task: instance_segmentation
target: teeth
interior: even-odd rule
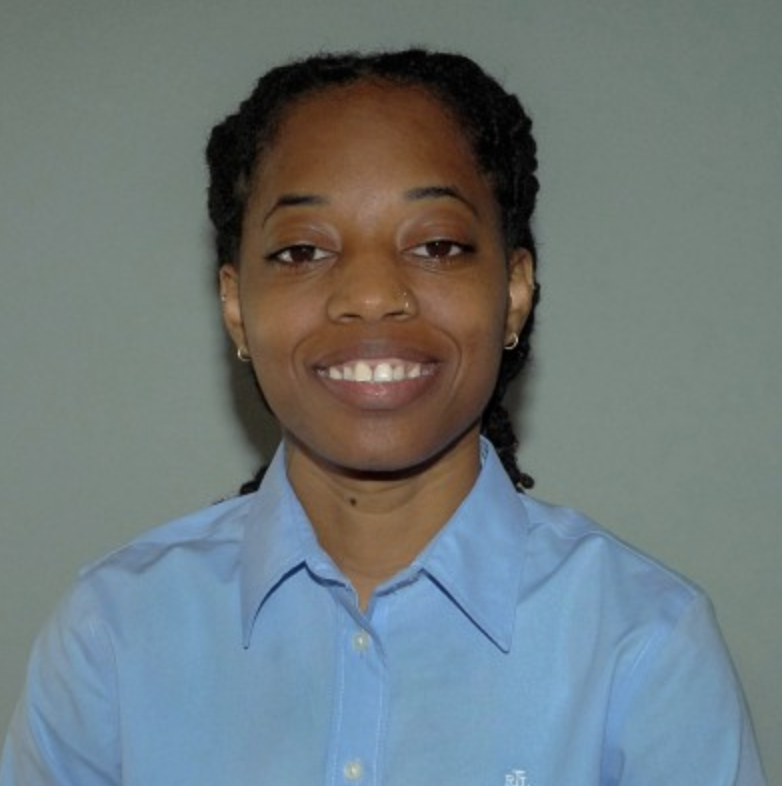
[[[388,363],[380,363],[375,368],[373,377],[373,381],[380,382],[388,382],[393,380],[393,371],[392,366]]]
[[[358,382],[366,382],[373,381],[373,372],[371,367],[367,363],[360,361],[355,364],[355,374],[354,379]]]
[[[362,382],[385,383],[414,379],[427,375],[427,367],[415,362],[393,361],[386,360],[380,361],[373,365],[370,361],[360,360],[353,363],[348,363],[341,366],[332,366],[320,372],[329,379],[336,380]]]

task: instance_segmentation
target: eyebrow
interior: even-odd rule
[[[410,189],[403,193],[406,201],[421,201],[431,199],[454,199],[465,205],[478,218],[479,213],[475,205],[462,194],[456,187],[448,186],[422,186]],[[303,206],[321,206],[329,204],[329,200],[325,197],[320,195],[303,193],[288,193],[280,195],[263,219],[263,225],[279,209],[288,207]]]
[[[479,217],[479,213],[475,205],[462,194],[456,187],[446,186],[424,186],[407,190],[404,195],[405,199],[409,201],[417,201],[421,200],[445,198],[454,199],[462,203],[477,217]]]
[[[265,224],[272,214],[280,208],[299,206],[319,206],[328,204],[328,200],[325,197],[313,194],[297,193],[287,193],[280,196],[271,208],[265,215],[262,223]]]

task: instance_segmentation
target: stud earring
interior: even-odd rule
[[[245,363],[251,362],[251,356],[248,349],[243,346],[239,346],[236,351],[236,355],[239,361]]]
[[[504,349],[507,351],[512,351],[518,346],[519,342],[519,337],[517,333],[513,332],[510,337],[504,345]]]

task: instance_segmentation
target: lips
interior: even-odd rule
[[[362,358],[318,368],[318,374],[331,380],[358,383],[391,384],[417,379],[434,374],[434,363],[405,360],[398,358]]]

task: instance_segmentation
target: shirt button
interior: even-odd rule
[[[352,635],[352,645],[355,651],[360,652],[364,652],[369,648],[371,641],[369,634],[365,630],[361,630]]]
[[[343,772],[345,779],[351,782],[357,782],[362,779],[364,772],[363,766],[360,760],[353,760],[346,763],[343,768]]]

